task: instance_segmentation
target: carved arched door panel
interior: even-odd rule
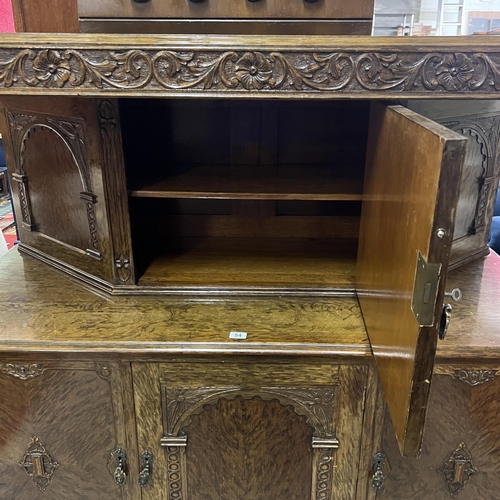
[[[452,268],[489,252],[488,244],[492,215],[500,173],[499,151],[500,141],[500,115],[494,114],[462,117],[441,122],[451,129],[462,134],[468,139],[457,208],[453,243],[450,266]]]
[[[94,99],[71,98],[59,98],[57,102],[41,98],[3,98],[5,126],[7,130],[5,148],[12,181],[14,201],[20,232],[21,247],[27,252],[80,275],[85,280],[92,276],[112,283],[129,284],[134,281],[127,210],[123,206],[127,201],[118,114],[116,103],[106,100],[97,103]]]
[[[193,363],[135,364],[133,370],[140,449],[152,451],[157,458],[151,483],[143,491],[143,500],[163,498],[161,491],[166,491],[168,500],[266,500],[270,498],[278,500],[342,500],[355,497],[367,371],[367,366],[318,364],[209,362]]]

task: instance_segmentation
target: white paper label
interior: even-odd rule
[[[246,339],[247,337],[247,332],[230,332],[229,338],[232,339]]]

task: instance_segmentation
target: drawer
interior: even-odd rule
[[[354,365],[246,362],[174,362],[158,364],[134,364],[134,387],[140,448],[151,450],[155,458],[154,482],[148,488],[148,498],[159,498],[162,491],[169,491],[169,498],[188,498],[192,500],[211,498],[232,500],[235,491],[243,492],[239,498],[250,499],[273,498],[296,500],[323,498],[343,500],[355,497],[358,461],[361,438],[365,392],[368,370],[366,365]]]
[[[188,0],[174,0],[164,1],[150,0],[144,3],[139,3],[133,0],[79,0],[78,6],[80,18],[130,18],[168,19],[181,18],[260,19],[268,18],[281,19],[371,19],[373,11],[373,0],[355,0],[348,2],[341,0],[318,0],[311,3],[304,0],[203,0],[199,2]]]

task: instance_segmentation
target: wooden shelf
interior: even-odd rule
[[[205,238],[184,238],[163,254],[153,260],[139,281],[138,285],[149,286],[195,286],[295,288],[354,290],[354,280],[356,256],[356,242],[352,240],[341,242],[337,239],[289,238],[234,238],[209,237]]]
[[[342,171],[332,166],[282,165],[201,165],[175,170],[168,178],[130,191],[130,196],[152,198],[201,198],[224,199],[289,200],[359,201],[362,197],[362,179],[350,178]]]

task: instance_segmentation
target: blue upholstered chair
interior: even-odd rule
[[[489,243],[491,248],[500,254],[500,187],[498,191],[494,211],[494,215],[492,225],[490,241]]]

